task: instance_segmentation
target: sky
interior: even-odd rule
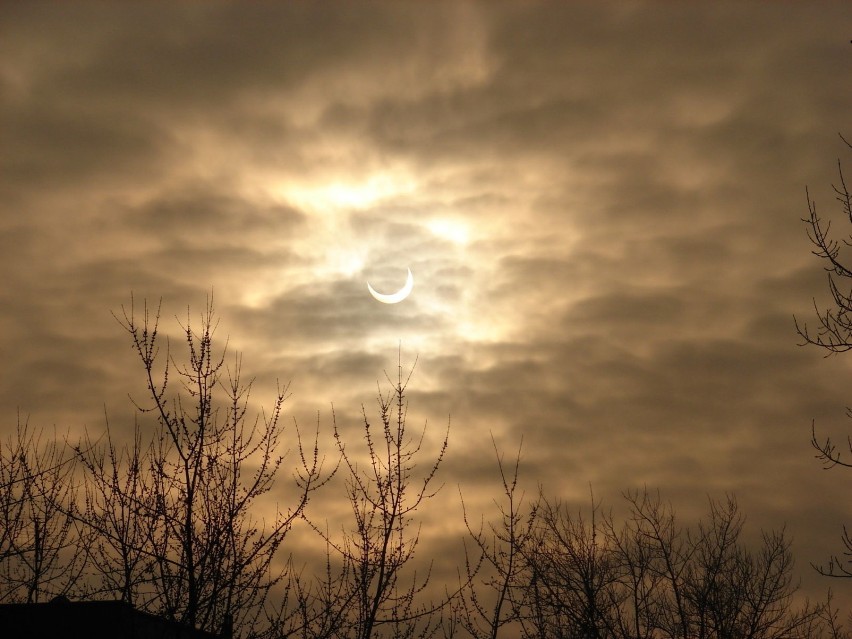
[[[33,424],[77,436],[85,431],[128,433],[134,421],[131,397],[143,396],[143,372],[113,314],[134,300],[162,301],[162,330],[179,337],[179,319],[198,316],[211,292],[221,321],[217,335],[243,357],[243,372],[255,378],[255,406],[270,406],[277,379],[291,384],[286,414],[310,430],[316,423],[331,457],[331,407],[344,437],[359,443],[362,405],[374,416],[376,386],[418,360],[408,389],[411,428],[428,423],[426,453],[434,452],[449,420],[450,436],[437,506],[424,512],[424,549],[460,542],[459,489],[469,509],[492,517],[499,485],[491,437],[510,458],[523,440],[521,482],[579,507],[588,503],[589,485],[608,508],[630,487],[658,488],[686,523],[704,512],[709,498],[735,493],[753,534],[786,525],[805,589],[822,593],[829,585],[808,567],[840,549],[841,524],[852,523],[848,472],[823,470],[809,445],[812,419],[820,434],[846,439],[852,359],[799,346],[793,318],[813,320],[813,304],[828,306],[826,276],[806,237],[806,186],[839,237],[849,231],[833,198],[838,158],[852,168],[852,155],[837,135],[852,127],[852,6],[847,3],[251,3],[36,3],[4,3],[0,16],[0,432],[13,433],[18,412]],[[403,286],[409,268],[414,291],[400,304],[384,305],[370,297],[366,283],[387,294]],[[850,602],[850,584],[832,584]]]

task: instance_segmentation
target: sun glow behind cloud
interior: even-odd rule
[[[417,188],[417,183],[405,170],[389,168],[359,175],[356,171],[341,172],[333,171],[307,178],[287,179],[268,174],[255,177],[256,193],[282,205],[294,208],[304,214],[305,225],[295,237],[289,238],[291,249],[296,253],[299,266],[289,264],[281,269],[281,280],[287,279],[287,287],[309,286],[315,290],[331,287],[341,279],[360,284],[372,254],[383,249],[372,236],[353,232],[352,224],[353,216],[379,206],[388,201],[408,198]],[[272,296],[280,292],[281,286],[272,285],[246,294],[247,299],[256,305],[262,303],[264,296]]]
[[[469,232],[468,227],[465,223],[458,220],[450,219],[435,219],[428,223],[429,230],[435,235],[451,242],[457,245],[463,246],[469,243]]]
[[[274,194],[303,209],[320,212],[364,209],[391,198],[398,197],[412,192],[418,187],[414,179],[400,171],[383,171],[374,173],[360,180],[349,177],[333,177],[310,184],[278,184],[271,189]]]
[[[308,184],[276,184],[272,191],[277,198],[306,212],[310,219],[311,233],[304,245],[315,251],[317,246],[326,247],[308,275],[324,281],[347,279],[367,296],[365,283],[375,275],[374,285],[392,290],[398,283],[395,278],[409,266],[415,274],[416,282],[411,298],[392,308],[376,305],[372,311],[396,316],[393,340],[400,340],[410,348],[424,352],[437,349],[447,341],[491,342],[500,339],[507,327],[483,313],[476,287],[486,284],[483,269],[474,267],[483,257],[468,250],[472,239],[471,226],[464,218],[447,210],[443,197],[452,201],[452,192],[434,193],[428,182],[421,182],[404,169],[396,168],[374,172],[360,179],[334,176]],[[382,232],[362,231],[360,235],[353,232],[352,221],[355,215],[373,215],[382,208],[401,212],[393,221],[411,232],[410,236],[389,236]],[[419,246],[419,252],[407,255],[407,262],[380,265],[375,258],[400,250],[410,244]],[[356,341],[372,350],[388,348],[387,334],[356,335]]]
[[[492,261],[494,246],[516,241],[507,228],[516,229],[518,223],[504,224],[527,192],[515,193],[505,201],[488,202],[485,209],[467,210],[463,203],[476,200],[493,186],[480,182],[448,181],[445,176],[423,171],[415,176],[403,163],[370,171],[351,167],[348,172],[333,170],[292,181],[268,174],[257,184],[271,200],[300,210],[307,222],[299,237],[292,238],[291,245],[300,255],[302,266],[288,265],[281,273],[287,280],[286,288],[331,291],[335,284],[367,297],[366,281],[370,281],[378,290],[391,291],[399,287],[406,268],[411,267],[416,283],[411,297],[396,308],[368,307],[373,312],[393,317],[391,326],[392,338],[422,352],[439,350],[444,343],[494,344],[515,334],[525,314],[520,308],[503,308],[490,297],[500,269]],[[367,345],[369,350],[387,349],[387,334],[373,335],[373,327],[352,336],[352,347]],[[264,290],[258,289],[251,294],[253,306],[263,305]],[[267,295],[278,295],[283,285],[272,284]],[[353,156],[354,149],[337,148],[340,155]],[[374,330],[387,332],[388,324],[379,322]],[[568,239],[558,243],[564,249]]]

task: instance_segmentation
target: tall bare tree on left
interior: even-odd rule
[[[87,475],[84,510],[80,518],[95,533],[97,541],[90,545],[94,575],[102,589],[139,607],[189,625],[219,633],[231,625],[251,629],[261,614],[268,593],[284,576],[286,561],[277,561],[277,552],[294,521],[302,514],[311,495],[326,479],[315,435],[312,446],[304,446],[297,426],[293,437],[298,459],[286,507],[263,503],[265,516],[258,516],[261,498],[268,497],[284,461],[282,410],[288,386],[279,386],[272,408],[251,418],[249,404],[252,383],[242,381],[240,355],[235,355],[232,367],[225,363],[227,345],[219,351],[213,346],[217,320],[210,299],[195,331],[188,315],[182,327],[187,359],[182,363],[172,354],[167,337],[164,344],[159,332],[160,306],[152,315],[146,302],[140,319],[132,305],[116,318],[128,333],[146,374],[147,402],[134,402],[142,418],[154,416],[153,434],[141,436],[144,425],[136,424],[134,441],[121,447],[109,429],[102,443],[86,439],[76,451]]]

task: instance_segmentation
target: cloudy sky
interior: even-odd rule
[[[200,312],[211,290],[231,349],[242,351],[244,372],[257,378],[255,398],[268,406],[276,379],[292,382],[287,414],[330,435],[332,402],[343,434],[358,442],[361,404],[372,410],[377,380],[420,357],[409,388],[413,424],[429,423],[436,440],[452,422],[441,507],[455,512],[459,485],[470,505],[486,513],[497,486],[489,432],[510,456],[523,437],[523,480],[578,504],[587,501],[589,482],[607,505],[630,487],[658,487],[687,521],[704,509],[707,497],[735,492],[754,532],[787,524],[805,584],[825,588],[806,567],[839,547],[840,525],[851,520],[848,473],[823,471],[808,444],[812,418],[823,434],[844,437],[852,360],[798,347],[792,316],[811,319],[813,298],[827,305],[825,275],[805,236],[806,184],[826,218],[840,213],[831,191],[839,158],[852,162],[837,133],[851,135],[852,7],[846,3],[565,4],[443,3],[265,5],[6,3],[0,12],[0,261],[4,275],[0,290],[0,427],[11,432],[19,409],[32,423],[75,433],[103,430],[105,408],[115,429],[129,429],[143,380],[126,336],[111,315],[131,298],[163,301],[163,327],[175,335],[188,305]],[[415,277],[413,293],[403,303],[385,306],[370,297],[366,284],[388,293],[403,285],[408,267]],[[455,540],[460,520],[431,513],[432,529]]]

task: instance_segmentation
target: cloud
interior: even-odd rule
[[[812,463],[808,442],[810,419],[834,435],[845,433],[846,363],[797,346],[792,316],[810,318],[810,297],[825,301],[824,277],[804,237],[805,183],[825,213],[837,212],[830,189],[852,98],[841,81],[848,56],[847,7],[786,7],[783,13],[762,5],[657,7],[493,4],[393,5],[194,5],[121,8],[16,3],[2,9],[0,191],[5,208],[0,220],[0,347],[7,372],[0,402],[10,428],[18,406],[36,420],[76,428],[102,423],[103,403],[116,415],[116,433],[132,424],[125,396],[141,390],[137,364],[112,314],[130,299],[163,300],[163,330],[176,335],[187,305],[200,311],[211,292],[222,315],[221,333],[256,377],[256,407],[272,397],[276,379],[292,380],[290,409],[300,425],[330,427],[330,407],[353,438],[385,372],[420,354],[410,391],[413,424],[428,421],[438,438],[448,415],[453,423],[443,480],[462,485],[470,508],[486,508],[497,486],[488,432],[509,452],[524,438],[524,481],[585,504],[589,481],[608,500],[630,486],[659,486],[686,514],[703,510],[706,495],[735,490],[751,520],[768,528],[789,522],[806,562],[835,540],[846,502],[842,484]],[[366,281],[391,289],[410,266],[416,279],[413,295],[400,306],[377,305],[366,293]],[[465,242],[434,231],[449,220],[465,231]]]

